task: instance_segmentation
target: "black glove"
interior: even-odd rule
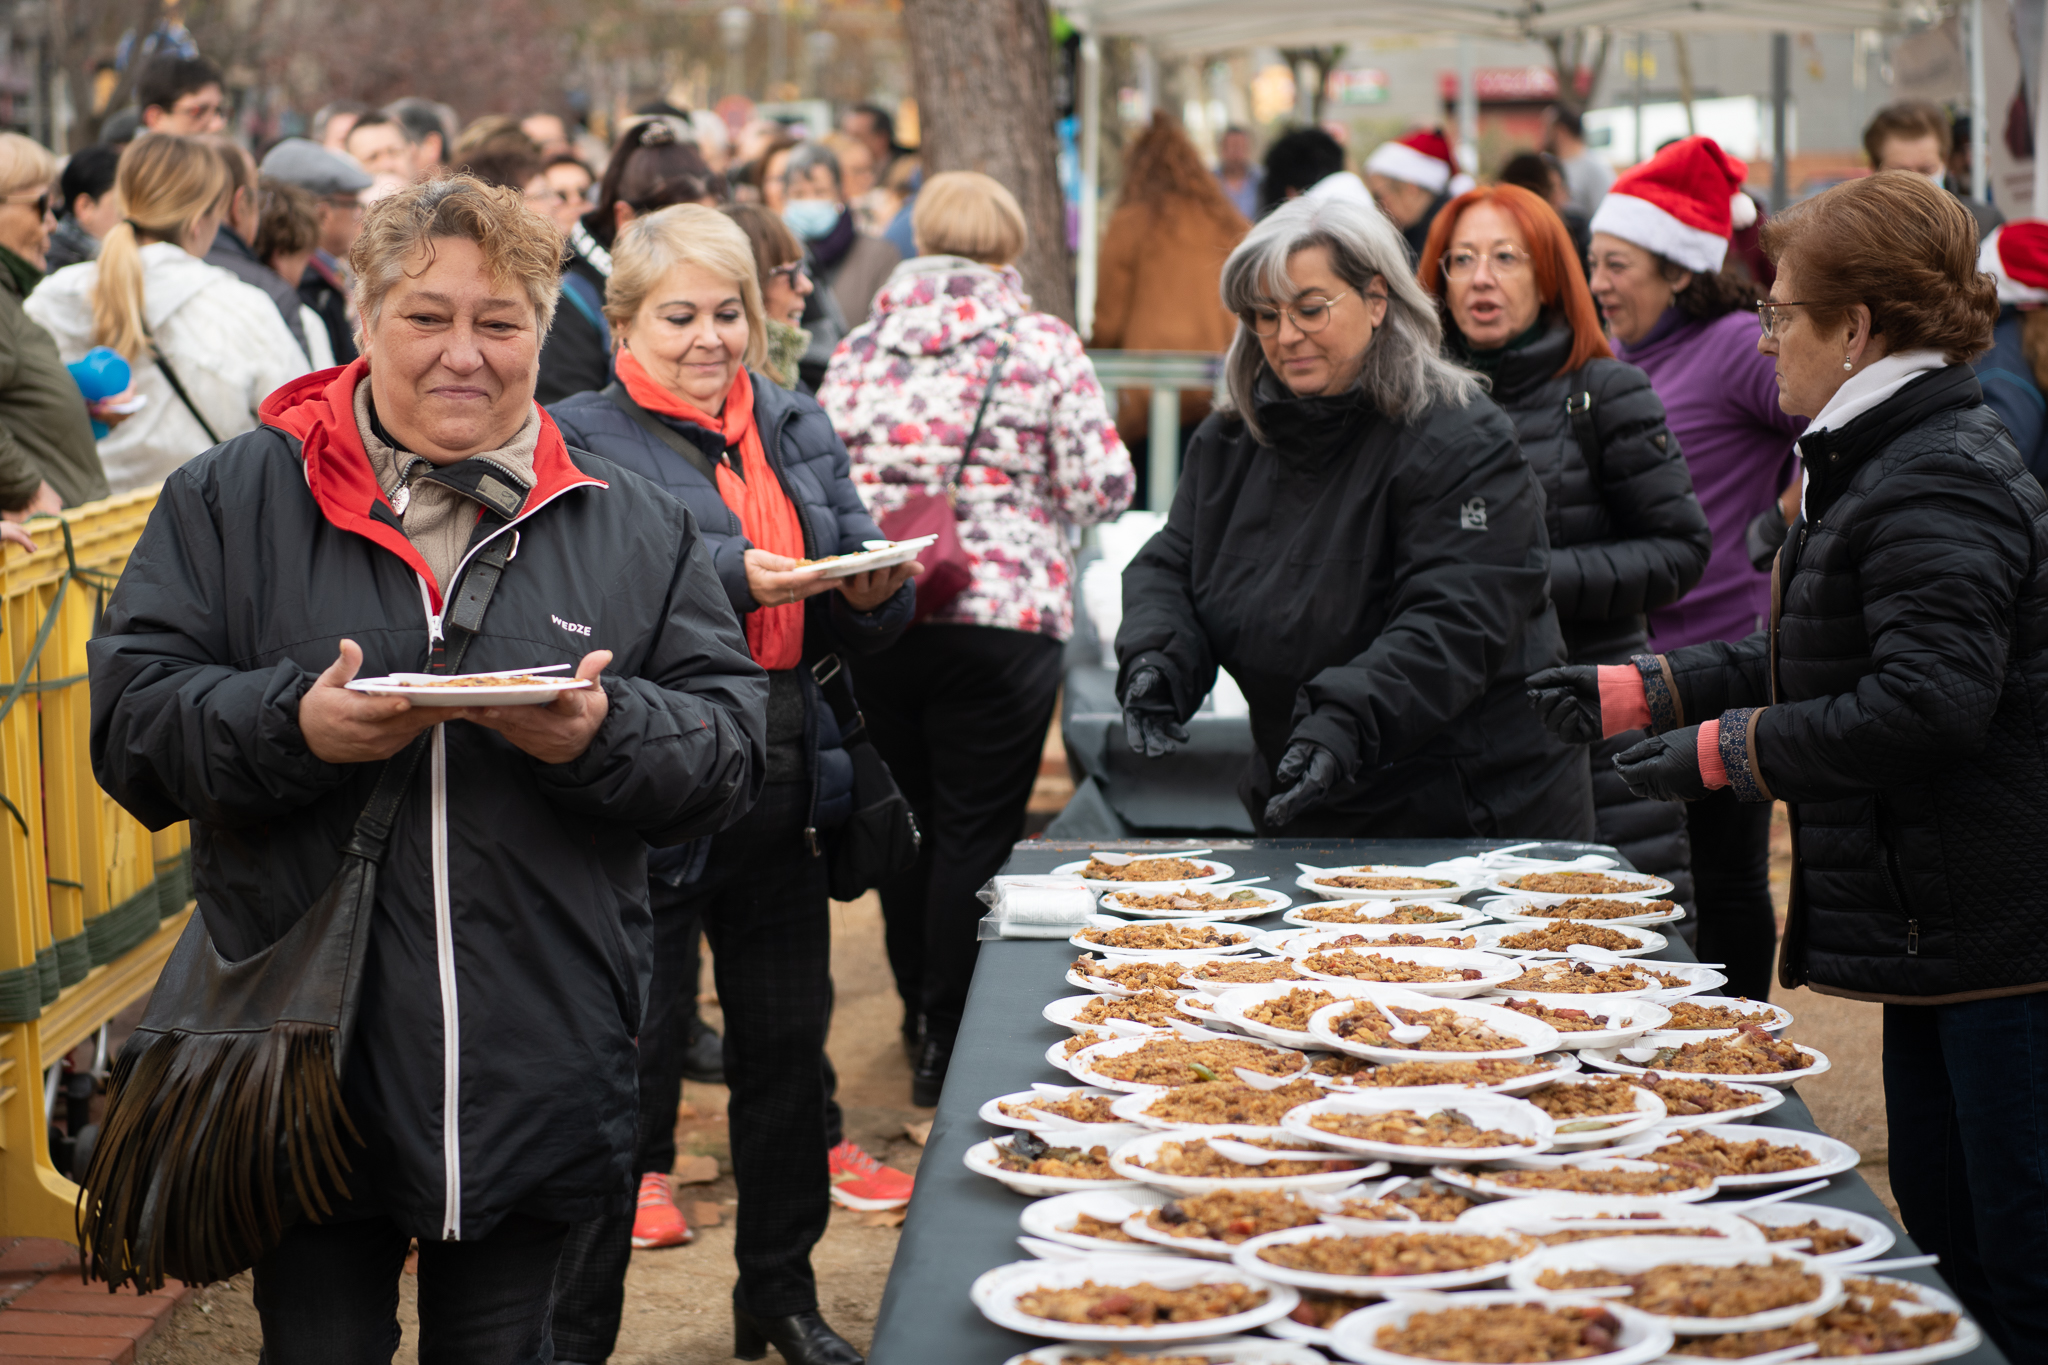
[[[1264,823],[1271,828],[1288,824],[1304,810],[1320,801],[1340,777],[1340,766],[1335,755],[1321,745],[1305,740],[1295,740],[1290,743],[1275,771],[1276,794],[1269,800],[1264,812]]]
[[[1597,669],[1593,666],[1568,666],[1545,669],[1531,675],[1525,680],[1531,704],[1548,729],[1568,744],[1587,744],[1602,737],[1601,707]]]
[[[1614,766],[1631,792],[1641,799],[1694,801],[1705,797],[1710,792],[1699,770],[1697,748],[1699,726],[1690,726],[1660,734],[1633,746],[1613,759]]]
[[[1132,676],[1123,701],[1123,710],[1127,742],[1133,751],[1148,758],[1158,758],[1173,752],[1188,739],[1187,730],[1178,722],[1167,679],[1157,667],[1140,667]]]

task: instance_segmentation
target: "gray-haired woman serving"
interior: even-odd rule
[[[1563,641],[1550,603],[1542,495],[1508,420],[1480,391],[1477,378],[1441,359],[1439,315],[1413,278],[1399,235],[1378,212],[1339,202],[1297,200],[1262,220],[1226,262],[1222,298],[1240,320],[1227,360],[1228,403],[1195,431],[1167,524],[1125,571],[1119,689],[1132,746],[1153,757],[1171,751],[1221,666],[1248,697],[1257,752],[1239,788],[1259,832],[1318,837],[1592,837],[1592,802],[1584,756],[1550,735],[1527,707],[1520,669],[1564,659]]]

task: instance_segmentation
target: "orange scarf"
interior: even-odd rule
[[[631,398],[647,411],[687,421],[723,436],[728,449],[739,448],[742,473],[735,473],[726,459],[715,463],[717,489],[724,503],[739,516],[745,537],[757,548],[798,560],[806,555],[798,513],[769,463],[754,419],[752,379],[744,367],[739,369],[725,399],[722,416],[709,415],[674,395],[653,379],[627,348],[617,352],[616,371]],[[745,616],[745,632],[751,654],[762,667],[772,671],[794,668],[801,660],[804,619],[803,604],[761,605]]]

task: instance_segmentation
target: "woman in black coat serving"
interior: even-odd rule
[[[1884,1064],[1893,1188],[1906,1226],[2010,1360],[2048,1361],[2048,941],[2040,856],[2048,844],[2048,501],[1981,393],[1968,361],[1991,345],[1996,288],[1976,267],[1976,225],[1961,204],[1917,175],[1891,171],[1836,187],[1771,221],[1764,240],[1779,271],[1763,312],[1761,351],[1773,356],[1783,410],[1812,418],[1798,445],[1807,478],[1800,513],[1776,562],[1770,627],[1745,641],[1680,648],[1553,693],[1551,713],[1566,722],[1629,709],[1655,734],[1616,761],[1633,790],[1689,800],[1726,786],[1741,800],[1787,802],[1795,857],[1779,979],[1884,1005]]]
[[[1514,422],[1522,451],[1543,485],[1550,553],[1550,590],[1572,665],[1621,664],[1647,647],[1646,612],[1678,600],[1700,580],[1708,560],[1712,537],[1663,407],[1642,371],[1612,358],[1570,234],[1546,201],[1513,185],[1478,187],[1455,200],[1435,219],[1420,261],[1418,280],[1440,302],[1451,357],[1492,377],[1492,397]],[[1671,879],[1681,902],[1692,898],[1684,804],[1634,798],[1608,760],[1644,737],[1630,732],[1589,738],[1597,838],[1618,848],[1635,868]]]
[[[1249,701],[1257,753],[1239,789],[1258,831],[1310,836],[1591,838],[1593,805],[1582,747],[1549,736],[1522,698],[1523,673],[1562,662],[1565,649],[1550,599],[1542,491],[1505,416],[1481,395],[1476,377],[1440,358],[1441,328],[1433,303],[1415,283],[1399,233],[1370,207],[1301,199],[1259,223],[1225,263],[1223,301],[1241,319],[1226,362],[1229,404],[1196,429],[1166,524],[1125,572],[1119,688],[1132,747],[1155,757],[1174,748],[1221,666],[1231,672]]]

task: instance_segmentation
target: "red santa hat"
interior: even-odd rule
[[[1621,173],[1592,216],[1591,230],[1623,238],[1692,272],[1717,273],[1723,264],[1733,232],[1756,222],[1755,204],[1740,190],[1747,176],[1747,163],[1729,156],[1710,138],[1695,135],[1675,142],[1644,162]]]
[[[1416,129],[1398,139],[1382,143],[1371,153],[1365,164],[1365,171],[1418,186],[1436,194],[1444,193],[1457,171],[1455,158],[1447,139],[1436,129]]]
[[[2048,222],[2037,220],[2014,220],[1994,229],[1984,239],[1980,247],[1978,269],[1995,277],[2000,304],[2048,305]]]

